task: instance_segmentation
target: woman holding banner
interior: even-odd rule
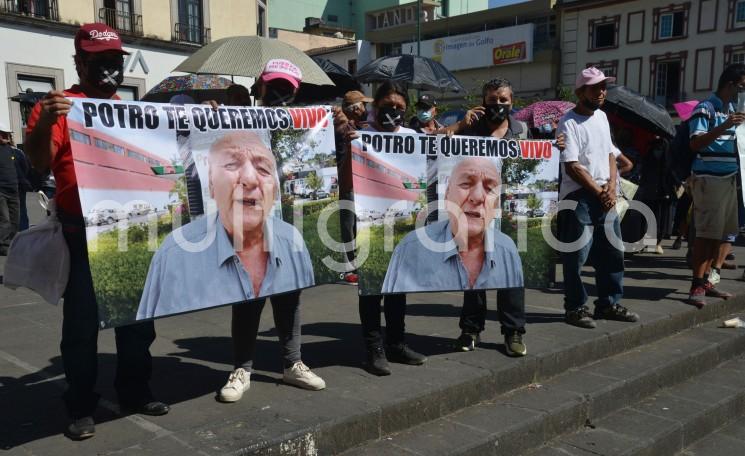
[[[410,349],[404,342],[405,328],[406,294],[391,294],[385,296],[383,307],[386,320],[385,345],[383,341],[381,323],[381,295],[359,296],[359,312],[367,354],[366,368],[370,373],[382,376],[391,374],[388,361],[412,365],[422,365],[426,360],[425,356]],[[404,87],[395,82],[389,81],[382,84],[375,93],[373,104],[374,121],[361,131],[397,133],[417,133],[411,129],[403,127],[405,112],[407,108],[407,93]],[[357,138],[356,132],[349,135],[350,139]]]

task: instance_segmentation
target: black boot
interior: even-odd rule
[[[391,371],[383,349],[381,345],[375,345],[367,348],[367,355],[366,370],[374,375],[383,376],[391,375]]]
[[[93,437],[95,434],[95,424],[93,418],[90,416],[74,419],[66,430],[64,435],[73,440],[77,440],[75,441],[84,440]]]
[[[385,350],[387,358],[392,362],[413,365],[421,365],[427,360],[426,356],[416,352],[403,343],[397,343],[399,344],[387,345]]]

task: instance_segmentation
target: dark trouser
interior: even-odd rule
[[[359,296],[359,311],[362,328],[363,338],[367,347],[375,346],[381,344],[383,339],[381,325],[381,300],[384,298],[380,295]],[[406,303],[406,294],[391,294],[385,296],[383,308],[385,314],[386,324],[385,343],[392,345],[404,342]]]
[[[5,253],[15,235],[18,231],[19,223],[19,197],[17,193],[11,193],[0,190],[0,252]]]
[[[502,334],[509,334],[514,332],[525,333],[525,289],[521,288],[497,289],[497,310]],[[484,331],[487,311],[486,291],[465,291],[463,297],[463,305],[459,325],[462,331],[471,334],[476,334]]]
[[[566,311],[573,311],[585,305],[588,296],[581,278],[582,269],[592,249],[592,262],[595,272],[598,295],[595,306],[599,308],[617,304],[623,296],[623,277],[624,273],[623,252],[612,245],[605,234],[606,212],[603,211],[600,200],[585,189],[569,193],[565,199],[578,202],[575,210],[563,210],[559,212],[559,240],[564,243],[570,243],[578,240],[587,226],[592,228],[591,240],[569,252],[562,252],[561,256],[563,268],[565,301],[564,306]],[[608,222],[619,243],[621,238],[619,221],[614,210]]]
[[[60,346],[65,374],[68,387],[63,396],[70,416],[75,419],[93,414],[99,396],[94,390],[97,374],[97,339],[99,327],[98,312],[87,253],[84,227],[81,220],[77,223],[64,223],[64,235],[70,251],[70,275],[64,295],[62,339]],[[120,403],[128,405],[140,405],[153,399],[148,384],[151,376],[152,360],[148,349],[156,337],[153,320],[115,328],[115,336],[117,351],[117,366],[114,384]]]
[[[341,209],[339,214],[340,218],[340,223],[341,239],[343,243],[350,243],[355,239],[356,227],[356,215],[353,211]],[[346,255],[349,262],[352,263],[355,258],[355,252],[353,248],[346,251]],[[351,194],[343,195],[342,200],[353,202]]]
[[[257,299],[232,306],[232,318],[231,329],[234,352],[234,367],[244,369],[251,373],[253,361],[261,314],[267,299]],[[281,344],[284,368],[289,368],[296,362],[301,360],[301,336],[299,303],[300,291],[270,297],[274,320]]]

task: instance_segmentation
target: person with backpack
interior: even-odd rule
[[[734,102],[738,92],[745,89],[745,64],[728,65],[720,76],[716,92],[696,106],[688,123],[690,134],[690,150],[695,152],[689,180],[693,202],[693,218],[696,234],[693,245],[692,260],[693,278],[687,302],[699,308],[706,306],[706,297],[729,298],[734,295],[718,289],[708,280],[713,261],[719,254],[722,241],[727,235],[738,232],[737,194],[737,175],[738,167],[735,128],[745,120],[745,113],[736,112]]]

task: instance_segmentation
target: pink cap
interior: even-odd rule
[[[612,83],[616,81],[615,77],[606,77],[602,71],[594,67],[590,67],[581,71],[578,75],[576,79],[575,85],[575,89],[578,89],[584,86],[589,85],[594,85],[600,83],[604,81]]]
[[[287,60],[283,59],[272,59],[267,62],[260,77],[263,82],[268,82],[272,80],[280,78],[289,81],[297,90],[302,80],[302,73],[299,67]]]

